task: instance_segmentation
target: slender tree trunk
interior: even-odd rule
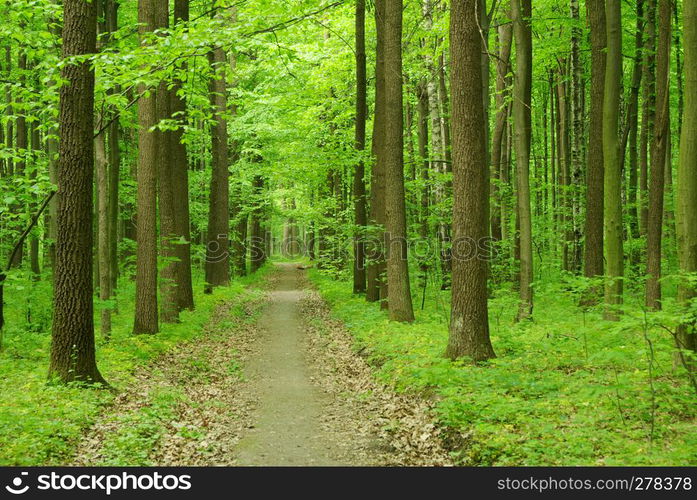
[[[102,302],[110,299],[112,294],[111,268],[109,254],[110,250],[109,233],[109,222],[108,173],[109,169],[106,148],[106,132],[100,132],[94,140],[95,148],[97,199],[97,258],[99,263],[98,272],[99,297]],[[109,339],[111,332],[111,308],[102,303],[100,317],[101,334],[104,339]],[[96,129],[100,131],[103,127],[103,115],[99,112]]]
[[[631,237],[636,240],[639,236],[638,185],[638,151],[637,147],[638,131],[638,104],[643,68],[643,29],[644,25],[643,12],[644,0],[637,0],[637,15],[635,45],[635,54],[627,116],[626,135],[628,136],[629,176],[627,191],[629,222],[629,229]],[[632,252],[632,261],[636,263],[638,252]],[[625,149],[622,144],[621,151]]]
[[[365,181],[364,180],[365,172],[363,156],[365,148],[366,136],[367,94],[365,32],[365,0],[357,0],[355,13],[356,75],[356,96],[355,149],[360,157],[354,168],[353,185],[354,207],[354,215],[357,233],[354,237],[353,288],[353,293],[362,293],[366,291],[365,246],[365,228],[367,224],[366,201]]]
[[[656,64],[656,107],[653,139],[651,145],[651,153],[650,176],[647,234],[647,264],[646,307],[654,309],[660,309],[661,303],[661,245],[663,225],[664,199],[664,176],[666,165],[667,144],[670,140],[669,117],[669,94],[670,60],[672,17],[671,0],[658,0],[658,40]]]
[[[175,246],[175,254],[177,259],[175,263],[176,291],[176,304],[179,311],[194,309],[194,303],[191,270],[191,237],[189,207],[188,167],[187,148],[183,141],[183,127],[186,122],[186,102],[180,94],[184,83],[179,79],[175,79],[172,87],[169,91],[170,107],[173,118],[179,122],[180,126],[168,134],[171,151],[171,181],[173,197],[176,201],[174,214],[175,224],[174,234],[179,240]],[[189,22],[189,0],[174,0],[174,24]]]
[[[597,135],[591,132],[588,139],[588,152],[586,165],[587,175],[584,263],[584,274],[588,279],[604,275],[603,248],[604,186],[604,165],[602,141],[597,141]],[[603,119],[603,108],[606,62],[606,56],[605,51],[607,44],[606,22],[604,0],[587,0],[587,13],[590,25],[591,63],[590,109],[589,126],[589,131],[598,131],[602,129]]]
[[[692,274],[697,273],[697,0],[683,0],[684,64],[684,113],[681,131],[679,161],[677,174],[676,213],[679,265],[681,273]],[[697,370],[697,364],[694,357],[697,352],[697,323],[692,314],[685,314],[686,319],[677,329],[676,341],[679,348],[689,351],[692,356],[691,360],[683,354],[678,354],[678,359],[687,359],[686,366],[693,376]],[[697,293],[695,282],[683,275],[678,290],[678,302],[687,309]]]
[[[581,225],[581,196],[583,149],[584,130],[583,125],[584,121],[583,94],[583,67],[580,56],[580,41],[582,34],[580,26],[579,5],[578,0],[570,0],[570,11],[571,17],[577,24],[572,27],[571,38],[571,55],[570,60],[571,82],[571,141],[570,155],[571,163],[570,167],[571,205],[571,212],[570,216],[572,228],[570,269],[575,273],[579,272],[582,266]]]
[[[409,322],[414,320],[413,308],[411,298],[407,253],[406,228],[406,215],[403,164],[403,124],[401,40],[402,36],[402,0],[377,0],[384,4],[384,23],[380,27],[385,30],[383,47],[385,78],[384,89],[384,122],[382,147],[377,151],[379,161],[384,165],[385,177],[385,219],[389,316],[391,320]]]
[[[262,221],[263,209],[261,205],[264,187],[264,178],[260,175],[255,175],[253,181],[253,187],[255,198],[255,207],[252,211],[250,225],[250,250],[251,272],[254,273],[262,266],[265,260],[265,239],[262,230]]]
[[[481,132],[484,126],[484,111],[482,106],[481,63],[482,44],[477,21],[476,0],[453,0],[451,4],[450,29],[451,58],[452,62],[451,83],[453,119],[452,125],[453,139],[453,214],[452,307],[446,356],[452,359],[467,357],[476,362],[495,357],[489,336],[487,297],[487,255],[482,253],[479,244],[488,234],[487,208],[488,203],[487,188],[489,182],[485,139]],[[473,247],[478,254],[473,258],[470,253]]]
[[[502,159],[504,140],[507,126],[508,92],[506,77],[509,71],[509,64],[512,41],[512,25],[508,23],[498,27],[498,58],[496,64],[496,87],[495,102],[496,108],[495,123],[492,141],[492,180],[493,178],[491,193],[494,206],[491,212],[491,236],[499,242],[502,238],[502,219],[501,215],[502,195],[499,184],[502,172]]]
[[[66,382],[77,380],[100,383],[105,383],[96,365],[93,316],[92,257],[93,116],[94,96],[94,74],[90,62],[86,60],[78,64],[65,65],[60,73],[65,84],[60,89],[59,127],[61,139],[59,149],[58,190],[56,265],[54,276],[54,303],[49,377]],[[63,0],[63,39],[62,54],[64,59],[96,52],[96,12],[94,3],[77,0]]]
[[[429,122],[429,105],[428,88],[423,80],[417,85],[418,119],[418,125],[417,130],[419,157],[421,187],[419,213],[419,236],[425,245],[429,245],[430,227],[429,219],[430,203],[429,146],[428,140]],[[419,263],[421,286],[425,285],[430,265],[430,255],[420,256]]]
[[[602,136],[603,136],[605,233],[605,253],[607,265],[607,278],[605,287],[606,319],[613,320],[619,319],[615,307],[622,303],[623,283],[623,239],[621,185],[621,172],[619,144],[619,113],[621,92],[622,62],[621,5],[620,0],[606,0],[607,61],[604,90]]]
[[[516,67],[513,91],[513,113],[515,132],[517,199],[518,218],[520,225],[520,300],[517,320],[526,319],[532,317],[533,301],[533,262],[529,175],[530,148],[531,142],[531,96],[532,74],[532,32],[530,24],[531,10],[531,0],[511,0],[511,6],[516,52]]]
[[[385,104],[385,60],[384,56],[385,30],[384,26],[385,18],[385,5],[384,0],[377,0],[375,4],[375,21],[377,29],[376,67],[375,90],[375,113],[373,125],[372,155],[374,159],[371,172],[370,210],[369,215],[371,225],[377,228],[369,237],[369,245],[367,249],[368,259],[366,300],[370,302],[381,301],[381,307],[387,307],[387,285],[384,275],[386,267],[384,252],[385,196],[385,172],[381,156],[377,153],[382,149],[384,140]]]
[[[153,334],[158,332],[157,266],[157,205],[158,133],[150,130],[157,124],[157,88],[151,88],[149,95],[141,97],[138,104],[138,119],[139,123],[138,140],[137,201],[137,221],[136,238],[137,242],[136,261],[136,296],[134,330],[134,334]],[[161,10],[163,0],[139,0],[138,11],[139,28],[142,36],[158,28],[158,10]],[[142,84],[139,91],[142,95],[146,89]]]
[[[646,18],[644,30],[646,35],[645,44],[642,51],[643,61],[643,83],[642,102],[643,106],[642,115],[642,124],[640,138],[640,178],[639,183],[640,207],[639,213],[640,217],[640,235],[647,235],[648,213],[648,188],[649,150],[650,143],[653,136],[653,126],[655,114],[655,62],[656,40],[656,0],[646,0]]]

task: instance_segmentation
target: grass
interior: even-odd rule
[[[351,293],[351,283],[313,270],[309,274],[337,318],[343,321],[355,337],[356,348],[366,351],[378,377],[402,391],[417,391],[436,400],[435,416],[446,429],[457,462],[464,465],[697,465],[696,398],[683,369],[673,365],[673,340],[660,325],[674,320],[667,300],[667,312],[644,315],[638,303],[630,301],[620,322],[603,322],[599,310],[581,311],[576,298],[560,282],[536,286],[535,321],[516,324],[512,320],[516,310],[516,291],[500,289],[490,301],[491,338],[498,357],[478,367],[466,362],[451,362],[443,357],[448,333],[449,292],[442,292],[434,285],[427,288],[424,309],[418,308],[414,324],[391,323],[378,307]]]
[[[108,391],[80,387],[76,385],[49,385],[46,381],[50,348],[50,285],[45,282],[33,283],[27,287],[19,285],[27,281],[18,280],[5,291],[8,302],[7,317],[3,347],[0,351],[0,393],[2,401],[0,408],[0,465],[61,465],[69,458],[83,430],[98,418],[105,406],[113,400],[114,395]],[[196,310],[192,312],[186,311],[181,314],[181,324],[161,324],[161,332],[156,335],[133,336],[131,332],[133,313],[134,287],[132,282],[124,279],[118,300],[120,311],[113,318],[112,340],[106,342],[97,335],[97,361],[101,372],[109,383],[118,390],[132,383],[134,370],[180,342],[187,341],[201,334],[216,306],[241,294],[246,286],[260,279],[266,267],[254,275],[236,281],[229,287],[216,289],[212,295],[202,294],[203,284],[199,276],[194,286]],[[142,440],[151,439],[154,415],[132,428],[135,437]],[[134,446],[129,436],[118,436],[124,447]],[[166,408],[171,395],[164,395],[159,407]],[[148,446],[137,446],[133,449],[142,449]]]

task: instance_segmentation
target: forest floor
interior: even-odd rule
[[[129,389],[120,394],[96,424],[87,431],[76,451],[74,465],[451,465],[449,453],[443,448],[439,428],[433,425],[430,402],[395,392],[375,380],[371,367],[353,348],[354,342],[344,325],[330,316],[329,309],[295,263],[279,263],[261,285],[266,291],[221,304],[202,335],[171,350],[142,369]]]

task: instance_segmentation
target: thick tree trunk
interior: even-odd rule
[[[157,209],[158,133],[150,130],[157,124],[157,88],[151,88],[149,95],[141,97],[138,103],[138,119],[139,123],[138,140],[137,199],[137,214],[136,237],[137,242],[136,261],[136,296],[134,330],[134,334],[153,334],[158,332],[157,263]],[[142,35],[160,27],[158,12],[163,7],[163,0],[139,0],[138,18]],[[142,85],[138,92],[144,93],[146,89]]]
[[[607,63],[605,76],[603,108],[603,122],[602,126],[604,169],[605,253],[607,266],[605,287],[606,319],[613,320],[618,319],[616,306],[622,303],[623,281],[623,240],[620,155],[619,146],[619,113],[621,92],[622,62],[621,5],[620,0],[606,0]]]
[[[210,99],[214,114],[214,124],[211,129],[212,141],[212,172],[210,188],[208,229],[207,234],[206,273],[206,292],[210,293],[215,286],[225,286],[229,284],[229,223],[228,144],[227,123],[224,116],[227,108],[226,80],[224,70],[225,54],[222,48],[216,47],[209,55],[210,64],[214,71],[222,71],[211,79],[210,86]]]
[[[489,337],[487,298],[487,255],[483,253],[478,244],[488,236],[487,206],[488,202],[487,187],[489,181],[485,139],[481,131],[484,126],[484,111],[482,106],[481,63],[480,55],[482,45],[476,15],[475,0],[452,0],[450,21],[452,114],[453,196],[452,307],[446,356],[452,359],[466,357],[476,362],[489,359],[495,356]],[[477,255],[470,255],[473,248]]]
[[[360,157],[354,168],[353,179],[354,219],[357,230],[354,240],[353,293],[362,293],[366,291],[365,245],[365,229],[367,225],[365,177],[364,161],[363,157],[365,148],[366,134],[367,98],[366,59],[365,36],[365,0],[356,0],[355,23],[356,53],[355,57],[356,67],[356,106],[355,129],[355,150]]]
[[[85,61],[79,64],[64,65],[61,77],[66,83],[61,87],[59,121],[60,133],[58,185],[56,264],[54,275],[54,304],[49,377],[66,382],[77,380],[90,382],[105,383],[96,366],[93,316],[92,253],[93,122],[94,90],[94,73],[89,62]],[[94,3],[77,0],[63,0],[63,59],[96,52],[96,12]]]
[[[513,114],[515,133],[517,200],[518,220],[520,224],[520,299],[517,319],[522,320],[532,317],[533,301],[533,291],[532,287],[533,271],[532,233],[530,200],[529,169],[531,138],[531,97],[532,75],[532,34],[530,22],[531,12],[531,0],[511,0],[511,6],[516,52],[516,67],[513,91]]]
[[[672,15],[671,0],[658,0],[658,42],[656,58],[656,107],[653,139],[651,145],[651,155],[649,197],[647,233],[647,260],[646,307],[654,309],[660,309],[661,303],[661,244],[663,227],[664,197],[664,177],[666,165],[667,144],[670,140],[669,117],[669,88]]]
[[[584,275],[590,279],[604,274],[603,248],[604,188],[604,166],[602,141],[597,141],[597,136],[590,132],[588,140],[588,153],[587,157],[585,241],[584,252]],[[587,0],[587,13],[590,25],[591,61],[591,75],[589,131],[598,131],[602,129],[603,117],[603,108],[606,62],[606,56],[605,52],[607,41],[604,0]]]

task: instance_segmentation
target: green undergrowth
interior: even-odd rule
[[[637,304],[629,304],[620,322],[603,321],[599,311],[581,311],[574,297],[557,284],[536,287],[535,321],[516,324],[512,320],[516,307],[516,292],[503,289],[490,300],[491,339],[498,358],[477,366],[464,362],[451,362],[443,357],[447,336],[449,293],[428,287],[423,311],[415,297],[416,321],[412,324],[391,323],[378,307],[351,293],[351,284],[312,270],[310,276],[338,319],[342,320],[353,334],[358,348],[367,356],[378,377],[401,391],[415,391],[436,400],[436,417],[446,430],[448,443],[458,464],[468,465],[697,465],[697,435],[695,431],[697,399],[683,368],[673,366],[673,339],[664,327],[672,321],[669,313],[644,314]]]
[[[50,346],[50,287],[44,283],[38,283],[30,290],[17,290],[30,300],[26,303],[16,302],[9,303],[3,346],[0,352],[0,392],[2,399],[0,406],[0,465],[60,465],[69,457],[82,431],[96,419],[105,406],[113,400],[114,394],[110,391],[81,387],[77,384],[55,385],[46,383]],[[181,314],[181,322],[177,324],[163,324],[159,334],[135,336],[131,334],[135,291],[133,283],[125,279],[118,298],[119,313],[113,316],[113,332],[108,342],[100,336],[97,324],[97,362],[102,375],[117,391],[134,382],[134,370],[179,343],[190,340],[203,333],[217,305],[243,295],[246,287],[261,280],[269,268],[265,267],[253,275],[234,281],[231,286],[217,289],[210,296],[203,293],[203,284],[199,275],[194,281],[196,311],[186,311]],[[237,303],[230,311],[231,315],[244,315],[243,307]],[[28,304],[44,304],[27,317]],[[133,432],[142,432],[142,426],[136,426]]]

